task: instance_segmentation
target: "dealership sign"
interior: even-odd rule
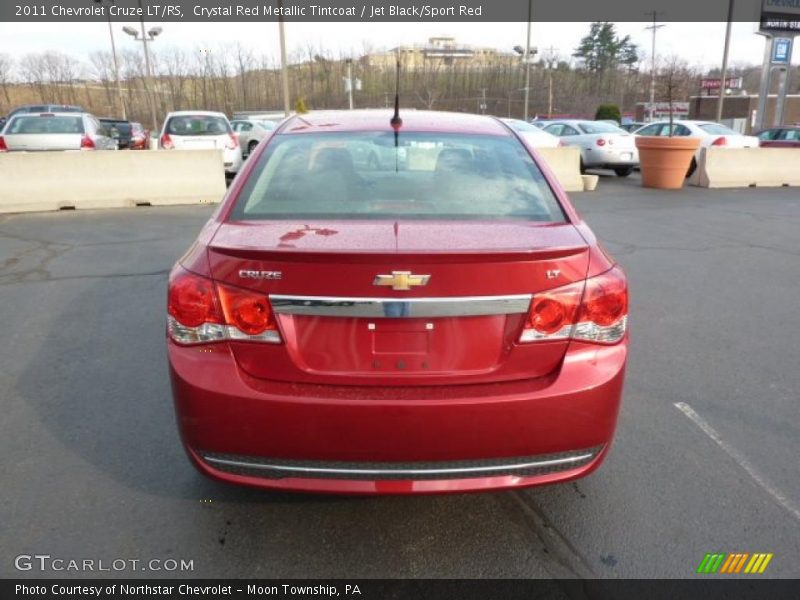
[[[656,103],[643,103],[645,112],[648,115],[652,114],[652,119],[669,118],[671,111],[673,118],[685,118],[689,116],[690,102],[673,102],[670,109],[670,102],[658,102]]]
[[[721,78],[705,78],[701,80],[701,89],[719,89],[721,86]],[[725,89],[742,89],[743,85],[743,81],[742,77],[731,77],[726,79],[725,84]]]
[[[800,33],[800,0],[762,0],[762,5],[760,19],[760,30],[765,33],[772,33],[791,32]]]

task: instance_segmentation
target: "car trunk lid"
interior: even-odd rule
[[[285,343],[279,345],[249,342],[230,342],[240,368],[253,377],[300,382],[375,385],[404,381],[409,385],[485,382],[544,376],[556,370],[567,348],[566,340],[528,344],[517,344],[532,294],[585,279],[589,254],[585,241],[571,224],[510,223],[325,221],[312,223],[286,220],[222,223],[209,247],[209,262],[214,280],[269,295]]]

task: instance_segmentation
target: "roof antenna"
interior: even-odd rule
[[[394,103],[394,114],[390,122],[391,127],[393,128],[396,134],[402,126],[403,122],[399,114],[399,101],[400,73],[400,68],[401,68],[399,55],[398,54],[396,64],[396,89]]]

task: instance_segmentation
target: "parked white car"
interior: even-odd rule
[[[562,145],[559,138],[526,121],[516,119],[504,118],[501,120],[517,133],[532,147],[557,147]]]
[[[697,166],[697,159],[702,148],[710,147],[749,148],[759,148],[759,137],[743,135],[717,122],[693,120],[673,120],[673,136],[683,136],[700,138],[701,142],[700,146],[695,154],[688,172],[687,177],[693,173]],[[650,123],[634,131],[635,136],[668,136],[670,132],[670,124],[668,120],[663,120]]]
[[[260,141],[271,134],[277,127],[277,122],[267,120],[245,119],[235,119],[230,122],[234,132],[237,136],[243,157],[249,156],[255,149]]]
[[[165,119],[159,138],[158,148],[163,150],[178,149],[194,150],[205,149],[220,149],[223,153],[224,167],[227,175],[234,175],[241,167],[243,160],[237,136],[235,135],[227,118],[223,113],[206,111],[179,111],[169,113]]]
[[[634,136],[617,126],[601,121],[577,120],[561,120],[552,122],[545,127],[544,131],[558,136],[564,145],[580,147],[581,155],[581,169],[594,168],[612,169],[619,177],[628,177],[639,164],[639,158]]]

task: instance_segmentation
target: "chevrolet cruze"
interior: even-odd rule
[[[502,121],[484,116],[414,111],[393,118],[391,111],[312,112],[287,119],[258,147],[197,239],[175,266],[169,278],[167,340],[171,379],[179,430],[189,458],[201,472],[221,481],[273,489],[321,492],[399,494],[507,489],[576,479],[596,469],[610,450],[622,394],[627,350],[628,291],[624,272],[603,249],[533,149]],[[367,146],[385,161],[355,161],[352,153]]]

